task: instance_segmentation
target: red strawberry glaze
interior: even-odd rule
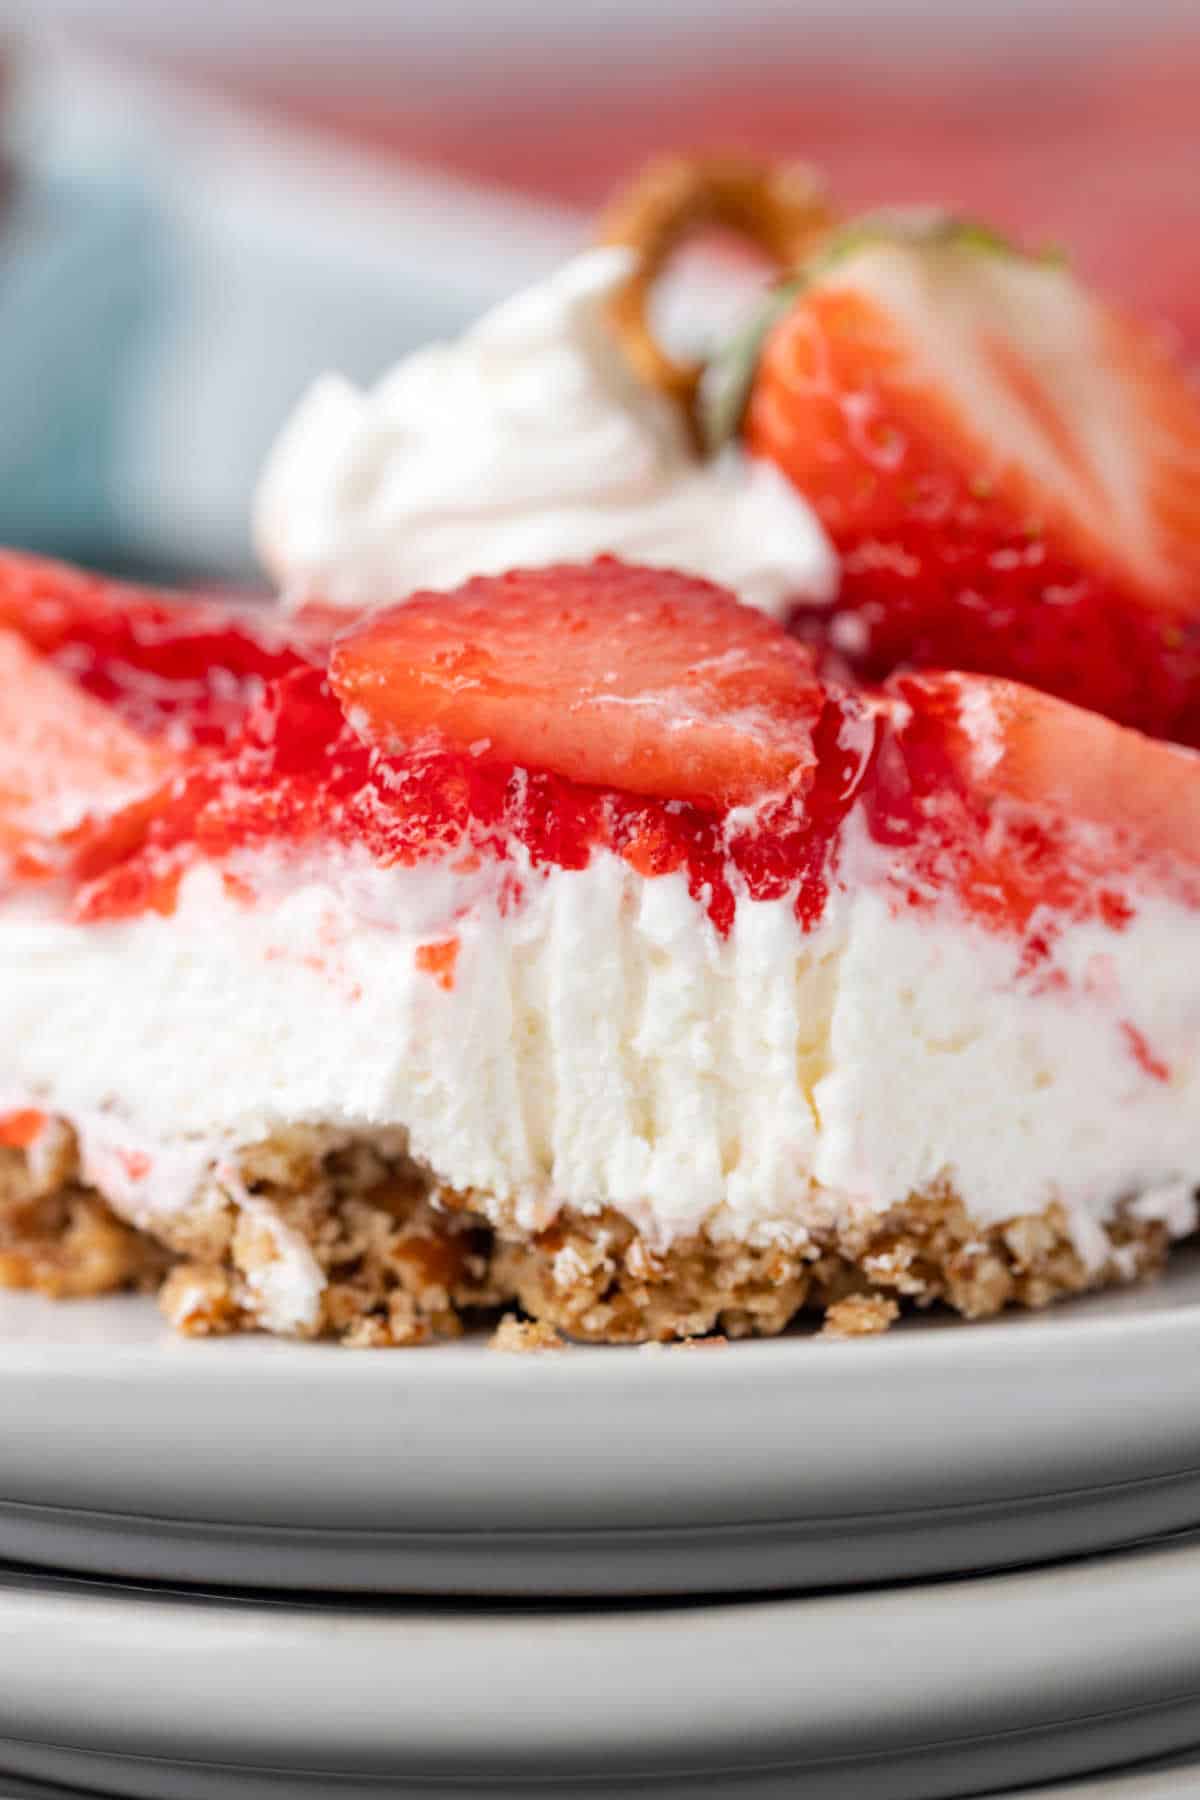
[[[321,623],[285,633],[276,621],[206,599],[162,594],[97,577],[61,564],[11,551],[0,551],[0,625],[17,631],[52,664],[118,713],[125,723],[148,736],[166,738],[177,748],[224,743],[239,727],[251,703],[261,698],[268,684],[322,651]]]
[[[951,519],[949,503],[940,495],[924,515],[914,505],[911,517],[882,540],[862,545],[843,557],[839,598],[833,609],[797,610],[791,625],[823,661],[832,654],[861,681],[879,682],[897,670],[943,667],[1003,674],[1153,734],[1200,747],[1200,621],[1129,607],[1118,588],[1059,559],[1038,539],[973,531],[967,517],[981,508],[968,495]]]
[[[738,880],[757,898],[777,897],[795,888],[797,916],[810,925],[822,913],[838,831],[868,766],[875,733],[873,716],[850,695],[828,700],[815,733],[820,771],[805,797],[784,797],[743,815],[713,812],[683,801],[647,798],[579,784],[550,772],[480,761],[429,742],[397,757],[369,748],[355,735],[318,670],[298,670],[273,685],[235,744],[199,759],[146,826],[132,853],[121,819],[94,834],[79,857],[75,915],[94,921],[171,908],[179,879],[192,862],[273,844],[296,848],[322,842],[361,846],[381,865],[412,864],[460,845],[505,860],[521,845],[535,867],[584,868],[595,848],[609,847],[648,877],[684,869],[690,889],[723,933],[731,926]]]
[[[869,778],[863,785],[864,816],[871,838],[893,852],[888,881],[898,904],[925,910],[949,892],[978,922],[1021,938],[1023,971],[1031,976],[1051,961],[1056,940],[1066,923],[1092,920],[1117,933],[1126,929],[1136,914],[1128,890],[1153,888],[1190,906],[1200,907],[1200,844],[1192,862],[1150,851],[1124,820],[1109,827],[1083,824],[1073,811],[994,794],[964,779],[961,745],[967,732],[960,715],[941,711],[918,679],[911,685],[900,679],[884,700],[887,713]],[[1070,723],[1070,708],[1053,714]],[[1064,734],[1064,754],[1073,747]],[[924,705],[909,706],[907,695]],[[1043,971],[1040,981],[1056,979]]]
[[[1186,841],[1194,808],[1179,799],[1180,770],[1160,778],[1144,751],[1092,715],[1091,731],[1112,732],[1127,788],[1143,791],[1142,767],[1185,861],[1155,863],[1122,819],[1080,827],[1068,777],[1094,754],[1077,713],[1030,694],[1040,753],[1067,775],[1066,804],[1031,804],[973,779],[956,694],[977,699],[988,684],[969,677],[914,677],[867,695],[830,680],[811,738],[816,767],[805,789],[735,810],[593,786],[510,760],[489,761],[429,736],[397,754],[371,747],[356,734],[323,676],[318,633],[300,631],[293,641],[208,603],[172,603],[0,553],[0,617],[126,720],[189,747],[176,775],[148,800],[86,826],[70,841],[74,917],[91,921],[173,911],[180,879],[190,865],[272,845],[287,851],[329,844],[359,847],[381,865],[409,865],[451,851],[509,864],[506,902],[517,898],[525,857],[535,869],[585,867],[594,850],[607,847],[647,877],[678,871],[723,934],[731,927],[738,892],[761,900],[789,895],[806,930],[821,918],[840,862],[842,826],[853,804],[882,855],[875,878],[885,880],[896,907],[929,908],[951,893],[975,919],[1019,938],[1024,974],[1044,985],[1057,982],[1053,947],[1065,920],[1088,918],[1121,932],[1133,916],[1130,878],[1151,879],[1200,907],[1200,877]],[[236,867],[224,869],[227,892],[253,905],[253,883]]]
[[[251,630],[221,616],[193,620],[184,631],[170,608],[146,603],[119,616],[98,617],[73,628],[70,640],[50,652],[49,660],[96,697],[111,705],[126,722],[149,736],[162,736],[181,748],[224,743],[236,731],[250,706],[263,695],[268,683],[295,668],[302,659],[294,647],[261,641]]]
[[[1128,878],[1146,871],[1136,846],[1017,802],[986,800],[967,788],[945,748],[944,723],[886,695],[872,702],[833,689],[814,733],[818,769],[808,791],[731,814],[579,784],[552,773],[479,760],[429,741],[401,755],[387,756],[358,739],[318,670],[300,669],[272,685],[233,744],[200,757],[151,816],[97,830],[80,853],[74,916],[97,921],[172,910],[180,877],[196,862],[275,845],[291,851],[328,843],[363,848],[380,866],[411,865],[454,849],[510,863],[519,845],[535,869],[584,867],[596,848],[611,849],[647,877],[683,870],[690,890],[723,934],[731,928],[738,892],[763,900],[793,894],[797,918],[806,930],[820,921],[839,864],[841,825],[857,800],[870,836],[883,853],[883,875],[896,908],[928,910],[952,891],[973,918],[1020,941],[1020,966],[1031,985],[1061,985],[1053,963],[1056,939],[1064,923],[1085,918],[1119,932],[1133,919]],[[1159,872],[1163,887],[1200,906],[1200,873],[1170,869]],[[515,869],[506,899],[518,898],[521,879]]]

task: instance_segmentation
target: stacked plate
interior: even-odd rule
[[[901,1800],[1006,1792],[1136,1800],[1200,1793],[1200,1606],[1200,1255],[1185,1255],[1157,1287],[980,1327],[925,1320],[870,1342],[804,1341],[504,1357],[473,1343],[390,1357],[257,1340],[194,1344],[166,1338],[152,1306],[139,1300],[53,1307],[26,1296],[0,1296],[0,1800],[30,1794],[240,1800],[399,1795],[790,1796]]]

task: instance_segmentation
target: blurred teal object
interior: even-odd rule
[[[36,180],[21,183],[4,219],[0,245],[0,541],[98,562],[121,557],[121,546],[114,518],[112,483],[115,435],[133,358],[152,317],[160,315],[170,295],[164,230],[147,198],[132,184]]]
[[[260,466],[282,422],[315,376],[331,367],[368,382],[404,352],[440,333],[453,334],[495,301],[557,264],[580,230],[574,216],[416,168],[377,164],[262,123],[163,74],[47,44],[19,68],[9,115],[0,122],[16,174],[14,202],[0,217],[0,539],[130,573],[240,581],[254,576],[250,505]]]

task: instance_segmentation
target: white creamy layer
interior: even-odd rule
[[[404,598],[419,588],[451,588],[471,576],[608,554],[707,576],[767,612],[784,613],[795,599],[828,600],[836,588],[836,559],[814,515],[773,465],[733,451],[712,463],[694,457],[675,407],[635,379],[606,321],[607,300],[631,268],[630,252],[609,248],[584,253],[547,282],[497,308],[456,343],[435,345],[404,360],[367,394],[335,375],[318,380],[285,428],[264,469],[256,504],[256,538],[263,561],[291,604],[315,598],[351,609]]]
[[[238,1200],[229,1152],[282,1126],[406,1127],[413,1152],[451,1186],[472,1189],[531,1224],[549,1220],[558,1204],[618,1207],[659,1244],[706,1225],[756,1241],[795,1241],[838,1208],[884,1209],[944,1176],[981,1223],[1063,1202],[1085,1252],[1117,1201],[1134,1197],[1181,1232],[1195,1217],[1188,1197],[1200,1173],[1200,916],[1164,899],[1145,899],[1124,932],[1079,925],[1065,933],[1058,957],[1071,989],[1039,993],[1018,976],[1018,946],[952,913],[892,913],[878,887],[835,899],[818,931],[802,934],[787,901],[740,900],[729,938],[720,938],[677,875],[645,880],[605,851],[585,871],[529,874],[523,904],[500,911],[494,866],[457,876],[450,865],[383,871],[352,855],[289,886],[268,857],[238,864],[262,895],[251,907],[227,895],[218,871],[201,865],[185,878],[176,915],[84,927],[61,921],[35,899],[9,900],[0,911],[0,1102],[58,1110],[80,1125],[89,1171],[125,1214],[143,1224],[188,1203],[207,1164]],[[321,1279],[299,1241],[288,1244],[263,1316],[284,1330],[311,1315]],[[419,964],[418,948],[458,938],[451,987]],[[1162,1080],[1138,1061],[1136,1040],[1167,1070]]]

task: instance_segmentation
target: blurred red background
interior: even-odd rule
[[[457,96],[372,76],[290,69],[287,77],[219,78],[267,109],[387,155],[426,161],[473,179],[591,208],[642,159],[665,148],[735,147],[801,156],[822,165],[846,207],[932,198],[985,216],[1031,239],[1063,245],[1095,279],[1131,303],[1171,321],[1200,346],[1200,23],[1196,32],[1133,50],[1126,43],[995,62],[941,55],[885,68],[868,56],[857,63],[825,54],[814,68],[801,53],[724,60],[720,72],[638,66],[590,77],[577,67],[475,70]]]

